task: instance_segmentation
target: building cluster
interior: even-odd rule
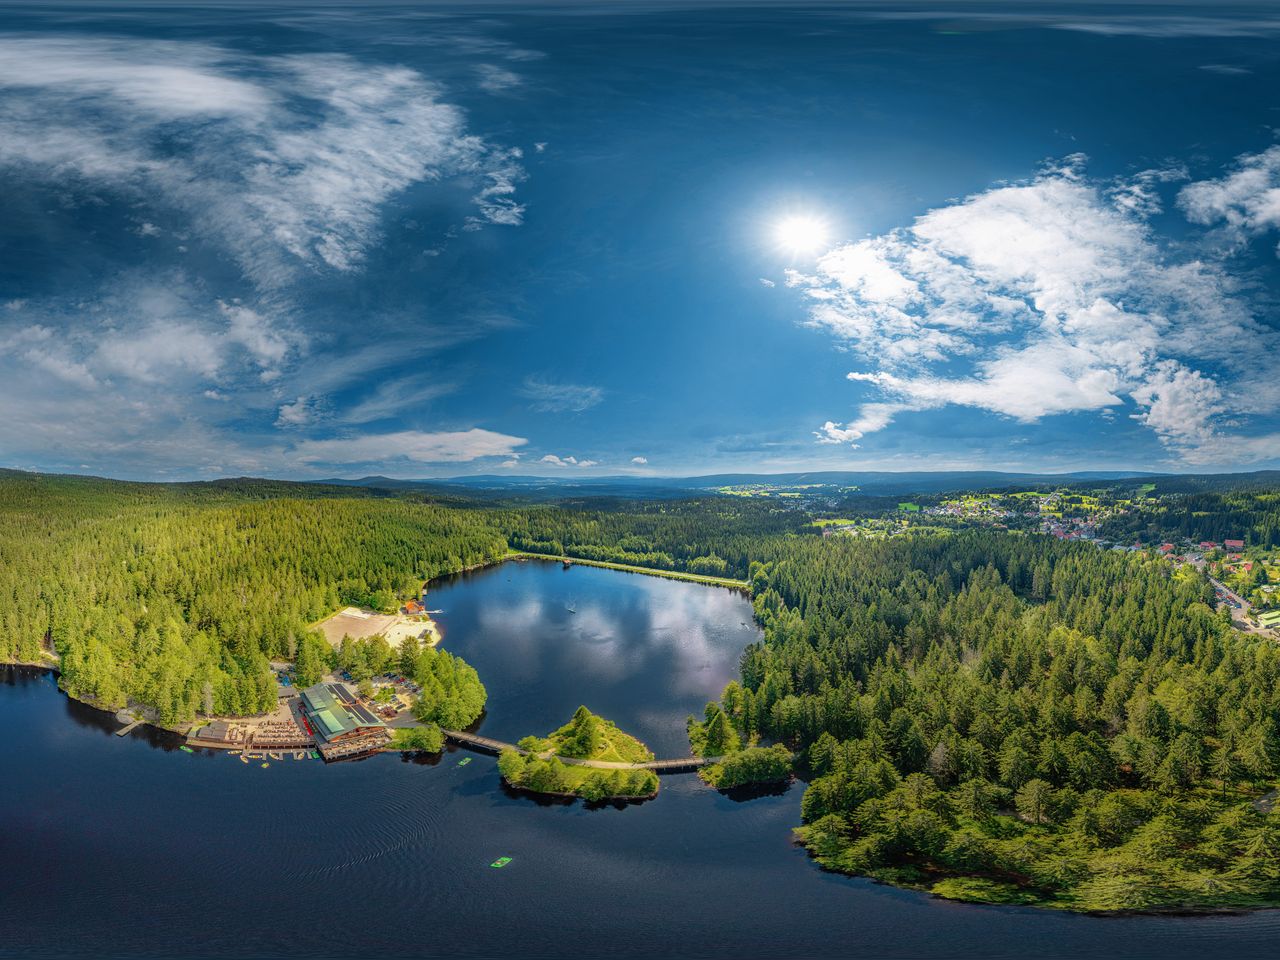
[[[314,738],[316,748],[325,760],[334,760],[376,752],[390,743],[392,738],[384,722],[365,706],[361,704],[343,683],[321,683],[301,691],[300,699],[303,721],[308,731]]]
[[[326,761],[347,759],[378,752],[393,741],[387,725],[356,697],[344,683],[323,682],[302,690],[282,683],[277,710],[264,717],[242,720],[214,720],[191,735],[190,742],[198,746],[233,749],[244,752],[257,751],[273,756],[273,751],[314,751]]]

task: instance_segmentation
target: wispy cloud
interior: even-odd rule
[[[541,412],[582,412],[596,406],[604,400],[604,392],[602,388],[595,386],[550,382],[534,376],[526,378],[520,390],[522,396],[532,401],[531,405],[534,410]]]
[[[126,457],[137,469],[186,462],[189,469],[284,470],[301,463],[288,443],[331,443],[334,455],[350,456],[358,445],[344,438],[313,436],[327,425],[374,423],[412,414],[452,387],[408,377],[369,379],[404,360],[404,342],[340,344],[301,309],[311,283],[348,284],[357,279],[379,242],[386,205],[415,185],[435,184],[469,207],[450,231],[522,222],[516,187],[523,177],[521,151],[492,144],[468,129],[465,116],[430,79],[415,70],[333,54],[257,55],[207,43],[64,34],[56,36],[0,35],[0,172],[11,190],[46,189],[64,204],[128,209],[117,238],[96,226],[95,243],[147,244],[147,256],[131,261],[123,253],[106,280],[92,279],[81,288],[12,302],[0,318],[0,408],[21,413],[0,426],[0,445],[10,457],[27,453],[47,460]],[[482,430],[446,433],[400,432],[393,457],[456,463],[469,450],[496,449],[501,457],[524,440]],[[484,334],[498,321],[465,316],[453,322],[415,323],[415,346],[420,352]],[[300,447],[309,457],[331,448]]]
[[[527,443],[526,439],[477,428],[468,430],[448,432],[398,431],[377,435],[365,434],[357,436],[326,439],[310,439],[299,442],[293,449],[294,456],[303,463],[342,464],[365,464],[393,462],[400,460],[429,464],[468,462],[487,457],[511,457],[517,449]]]
[[[479,78],[478,84],[481,89],[492,94],[503,94],[522,86],[524,81],[520,75],[506,68],[492,64],[481,64],[476,67],[476,72]]]
[[[519,177],[518,152],[492,147],[466,130],[463,115],[423,75],[406,68],[364,64],[338,54],[250,57],[207,44],[94,38],[38,38],[0,37],[0,164],[23,166],[29,175],[80,179],[88,185],[125,192],[148,204],[161,203],[189,218],[197,236],[226,250],[261,289],[280,289],[304,270],[357,268],[377,236],[380,207],[389,197],[415,183],[467,175],[491,181],[476,196],[477,222],[519,223],[523,209],[510,196]]]

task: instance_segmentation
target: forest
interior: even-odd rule
[[[275,687],[268,663],[296,661],[302,680],[317,678],[331,663],[325,643],[312,632],[316,622],[348,604],[388,610],[435,577],[499,561],[511,548],[552,550],[587,559],[620,560],[653,568],[746,577],[752,545],[763,535],[799,529],[805,520],[796,510],[712,499],[653,503],[606,502],[563,505],[440,504],[420,494],[259,480],[172,484],[147,484],[4,471],[0,473],[0,659],[13,662],[60,661],[61,685],[71,696],[111,710],[131,703],[152,709],[161,724],[182,723],[202,714],[251,715],[274,706]],[[382,672],[391,651],[364,643],[343,648],[337,662],[359,680]],[[401,664],[404,674],[417,674],[416,665]]]
[[[1199,572],[1146,555],[991,530],[875,541],[794,539],[769,543],[768,558],[752,565],[754,604],[766,638],[744,652],[741,681],[727,686],[720,705],[743,741],[773,740],[803,752],[812,778],[803,798],[800,840],[824,866],[965,899],[1047,905],[1079,910],[1142,910],[1280,903],[1280,815],[1270,812],[1280,752],[1280,650],[1273,642],[1235,633]]]
[[[275,696],[268,661],[296,660],[303,673],[336,661],[358,678],[386,667],[390,653],[373,641],[322,650],[310,626],[342,604],[411,595],[429,578],[498,560],[512,547],[615,560],[662,569],[715,568],[747,580],[764,638],[743,651],[739,677],[688,728],[696,751],[727,758],[705,772],[718,787],[785,775],[792,754],[806,786],[797,836],[824,867],[967,899],[1100,911],[1280,905],[1280,814],[1273,812],[1280,757],[1280,646],[1234,630],[1202,573],[1154,555],[989,528],[906,533],[881,539],[821,535],[800,506],[739,498],[445,506],[417,493],[391,495],[288,484],[145,485],[10,473],[0,480],[0,657],[30,662],[56,652],[68,694],[109,708],[130,701],[152,707],[163,721],[261,711]],[[1145,523],[1197,524],[1190,536],[1222,536],[1215,524],[1247,528],[1253,543],[1275,535],[1275,490],[1170,494],[1149,511]],[[484,686],[469,666],[444,654],[414,649],[396,665],[428,688],[422,719],[456,728],[483,709]],[[563,768],[505,761],[512,779],[546,789],[565,782]],[[592,784],[591,792],[643,793],[637,784]]]
[[[1228,538],[1241,538],[1249,547],[1280,548],[1280,491],[1273,489],[1254,489],[1226,492],[1194,492],[1183,494],[1165,494],[1109,519],[1099,532],[1102,536],[1121,542],[1139,540],[1148,543],[1183,540],[1220,542]]]

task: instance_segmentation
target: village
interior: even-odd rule
[[[1137,552],[1151,550],[1179,566],[1187,564],[1205,572],[1214,587],[1218,608],[1228,610],[1237,629],[1280,640],[1280,550],[1248,547],[1243,537],[1224,538],[1221,542],[1189,540],[1148,545],[1140,541],[1118,542],[1099,535],[1105,520],[1127,512],[1136,502],[1128,499],[1110,500],[1064,488],[1050,492],[1030,491],[967,494],[951,497],[931,505],[912,502],[899,502],[897,511],[883,516],[814,520],[824,536],[881,538],[919,531],[926,527],[985,526],[1001,529],[1033,530],[1060,540],[1087,542],[1104,549]]]
[[[410,709],[420,688],[410,679],[390,671],[358,682],[348,672],[337,669],[306,689],[296,686],[290,663],[272,663],[277,685],[277,708],[265,716],[214,720],[188,733],[186,748],[224,749],[244,763],[316,759],[330,762],[367,756],[390,747],[394,728],[418,725]],[[346,642],[383,637],[393,649],[410,639],[434,646],[442,637],[421,600],[409,600],[392,615],[348,606],[315,625],[335,651]]]

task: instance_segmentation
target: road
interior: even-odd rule
[[[1257,626],[1247,619],[1248,612],[1252,609],[1250,603],[1215,578],[1208,577],[1213,587],[1229,600],[1239,605],[1229,607],[1233,623],[1239,630],[1274,639],[1275,635],[1273,631]]]

